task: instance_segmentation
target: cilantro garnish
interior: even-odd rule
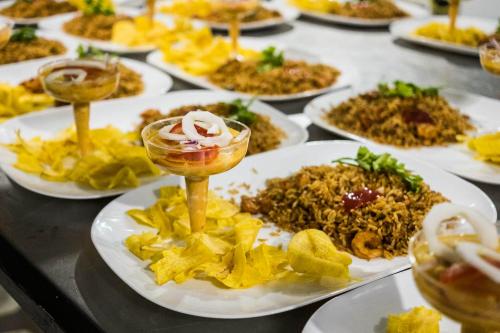
[[[114,9],[110,7],[105,5],[104,0],[84,0],[85,4],[85,9],[83,10],[84,14],[89,15],[99,15],[99,14],[107,16],[113,15],[115,14]]]
[[[14,31],[10,38],[10,41],[17,42],[29,42],[36,39],[37,38],[35,29],[31,27],[21,27],[23,28],[15,29]]]
[[[229,118],[239,121],[247,125],[251,125],[255,121],[257,117],[255,113],[249,110],[249,108],[253,102],[253,99],[245,103],[240,99],[236,99],[231,102],[230,105],[231,106]]]
[[[382,83],[378,85],[378,89],[381,94],[386,97],[408,97],[431,96],[439,96],[439,88],[435,87],[419,87],[413,83],[405,82],[397,80],[393,82],[393,87],[391,87],[386,83]]]
[[[89,46],[85,47],[84,45],[80,44],[77,48],[77,50],[78,58],[82,59],[83,58],[103,58],[110,54],[106,53],[99,49],[92,46]]]
[[[261,52],[261,57],[258,64],[257,68],[258,72],[265,72],[275,68],[283,66],[284,62],[284,55],[283,51],[278,52],[274,46],[270,46]]]
[[[356,158],[352,158],[346,157],[334,160],[332,163],[340,163],[358,166],[367,171],[393,173],[398,175],[406,184],[410,191],[419,193],[421,184],[423,180],[420,176],[413,174],[412,172],[405,168],[405,165],[387,153],[378,155],[372,152],[366,146],[361,146],[358,150]]]

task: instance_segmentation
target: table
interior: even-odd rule
[[[319,302],[293,311],[259,318],[236,320],[221,320],[193,317],[164,309],[144,299],[123,283],[106,265],[97,253],[90,240],[90,227],[95,216],[111,199],[80,201],[54,199],[30,192],[12,182],[0,171],[0,282],[45,331],[91,332],[95,331],[118,332],[165,332],[174,330],[178,333],[187,332],[299,332],[310,316],[324,302]],[[327,25],[307,20],[302,20],[275,30],[258,32],[253,35],[260,37],[266,36],[270,39],[326,55],[347,57],[356,64],[361,73],[359,85],[360,89],[366,89],[381,80],[391,81],[398,78],[425,84],[445,85],[491,97],[500,98],[500,80],[482,71],[477,58],[444,53],[398,41],[393,42],[386,29],[358,29]],[[308,100],[272,104],[287,114],[300,113]],[[500,186],[476,184],[489,195],[499,210],[500,206]],[[315,126],[309,126],[310,140],[331,140],[337,137]],[[188,84],[175,80],[174,90],[193,89]]]

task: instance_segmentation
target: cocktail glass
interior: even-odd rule
[[[10,20],[4,19],[0,19],[0,49],[4,47],[9,41],[12,34],[12,30],[14,26],[14,23]]]
[[[450,265],[430,252],[423,232],[418,232],[410,242],[410,256],[415,282],[424,298],[436,309],[450,318],[462,324],[462,333],[489,333],[500,332],[500,285],[481,273],[467,265],[461,266],[456,266],[455,280],[451,280],[451,276],[443,275],[444,267]],[[476,235],[461,222],[449,222],[444,224],[439,239],[451,245],[458,240],[477,241]],[[495,226],[500,232],[500,223]]]
[[[235,120],[223,119],[225,123],[235,136],[229,145],[222,147],[197,147],[193,145],[181,145],[162,138],[159,134],[160,129],[172,125],[179,124],[183,117],[174,117],[157,121],[145,127],[142,132],[142,137],[149,157],[156,164],[173,174],[185,177],[191,232],[202,232],[205,226],[209,176],[221,173],[230,170],[238,164],[246,154],[251,130],[245,125]]]
[[[46,64],[39,69],[39,76],[45,91],[56,99],[65,102],[72,103],[79,147],[82,156],[87,155],[92,149],[91,144],[89,124],[90,114],[90,103],[110,96],[117,88],[119,81],[119,73],[117,63],[110,58],[102,60],[93,59],[83,60],[62,59]]]
[[[494,38],[492,40],[484,44],[479,47],[480,61],[482,66],[484,70],[494,75],[500,75],[500,44]]]

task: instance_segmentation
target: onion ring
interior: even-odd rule
[[[201,146],[210,147],[216,146],[223,147],[228,146],[233,138],[227,126],[222,118],[216,116],[210,112],[197,110],[189,112],[182,118],[182,128],[184,133],[188,138],[188,139],[197,141]],[[209,124],[209,127],[218,126],[220,134],[212,137],[206,137],[198,133],[195,127],[195,121],[201,121]]]

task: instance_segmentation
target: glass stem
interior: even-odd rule
[[[449,19],[449,28],[451,33],[453,34],[455,30],[456,24],[456,18],[458,14],[459,0],[450,0],[449,13],[448,11]]]
[[[466,324],[462,324],[461,331],[461,333],[500,333],[500,331],[494,330],[485,329],[480,327],[468,325]]]
[[[238,56],[238,41],[240,33],[240,24],[237,15],[235,15],[233,19],[230,22],[229,32],[232,45],[232,57],[236,59]]]
[[[187,192],[187,199],[190,221],[191,233],[202,232],[204,228],[206,219],[206,211],[208,192],[208,177],[189,177],[185,177]]]
[[[90,130],[89,126],[90,112],[90,103],[73,103],[74,115],[74,119],[76,127],[77,137],[81,155],[84,156],[90,153],[91,149]]]
[[[148,15],[151,26],[153,26],[154,19],[155,13],[155,0],[147,0],[147,7],[148,11],[147,15]]]

